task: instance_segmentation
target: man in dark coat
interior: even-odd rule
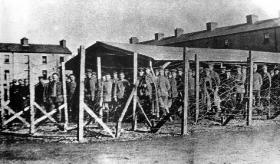
[[[68,81],[66,86],[67,92],[67,96],[68,106],[68,110],[70,114],[70,118],[71,122],[74,118],[76,119],[77,114],[78,116],[78,112],[74,111],[74,105],[76,101],[74,98],[75,93],[77,85],[75,76],[76,75],[72,74],[70,75],[69,76],[69,83]]]
[[[45,96],[46,90],[45,92],[46,86],[45,84],[42,76],[39,77],[39,81],[35,86],[35,102],[39,105],[43,107],[45,106],[46,98],[46,94]]]

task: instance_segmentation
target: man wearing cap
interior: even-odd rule
[[[105,81],[103,83],[103,109],[105,109],[106,115],[106,122],[110,121],[109,120],[109,117],[110,107],[112,99],[112,82],[111,75],[108,73],[106,73],[105,77]],[[103,112],[101,109],[100,113],[101,119],[103,116]]]
[[[59,110],[59,106],[61,106],[63,102],[63,99],[62,84],[59,80],[59,77],[57,73],[53,73],[52,76],[52,80],[54,81],[51,81],[48,87],[48,93],[49,97],[48,97],[50,105],[50,111],[54,109],[58,109],[57,117],[59,121],[62,121],[61,112],[61,110]]]
[[[256,64],[254,64],[253,67],[253,94],[255,98],[255,105],[258,106],[260,105],[260,90],[263,83],[262,78],[262,76],[257,72],[257,68],[258,69]]]
[[[74,110],[74,105],[76,100],[74,98],[75,93],[77,85],[75,76],[74,74],[70,74],[68,80],[69,78],[69,83],[68,81],[66,85],[67,93],[68,108],[70,115],[69,115],[70,117],[71,122],[72,120],[77,118],[78,112]]]
[[[160,105],[162,109],[163,115],[167,115],[165,114],[169,113],[168,104],[168,92],[170,89],[170,85],[169,81],[164,75],[164,68],[161,68],[160,70],[160,74],[158,78],[157,85],[159,100]]]
[[[245,88],[246,74],[243,73],[242,70],[241,66],[237,66],[237,72],[235,76],[235,81],[236,95],[235,102],[241,107],[240,105],[242,104],[245,92]],[[246,67],[244,66],[243,70],[245,67],[245,71],[246,71]]]
[[[115,99],[117,99],[117,101],[119,105],[119,106],[123,106],[128,96],[128,92],[130,85],[130,83],[125,79],[125,75],[124,72],[120,72],[119,77],[121,78],[117,81],[116,86],[116,91],[115,95],[116,95]]]
[[[91,108],[94,104],[96,95],[97,87],[97,82],[96,73],[91,70],[92,69],[87,69],[86,72],[85,85],[85,98],[87,103]]]
[[[262,79],[263,83],[261,87],[261,91],[262,103],[264,107],[270,106],[269,105],[270,100],[271,86],[271,77],[267,70],[267,66],[265,65],[263,65],[262,70],[263,68],[262,75]]]
[[[146,68],[145,71],[145,75],[144,73],[144,69],[140,69],[139,74],[138,81],[139,79],[138,93],[140,99],[143,105],[144,109],[148,109],[150,111],[147,111],[148,113],[152,115],[154,114],[153,99],[153,79],[150,68]]]
[[[169,80],[170,84],[169,97],[170,99],[169,104],[169,108],[170,108],[172,104],[178,96],[177,85],[177,71],[176,69],[172,69],[171,72],[172,77]]]
[[[280,90],[279,85],[280,87],[279,82],[280,78],[279,73],[279,68],[275,68],[274,71],[274,76],[272,78],[272,84],[271,89],[273,97],[272,95],[272,97],[277,101],[273,101],[273,102],[277,102],[279,98],[277,97],[280,96]],[[275,103],[274,105],[276,105]]]

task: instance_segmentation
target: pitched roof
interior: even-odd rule
[[[135,52],[148,57],[152,58],[156,60],[182,60],[183,58],[183,48],[179,47],[175,47],[159,46],[150,45],[132,44],[125,43],[105,42],[98,42],[94,45],[99,46],[105,46],[117,49],[122,50],[131,54],[132,54]]]
[[[151,58],[155,60],[170,61],[174,61],[183,60],[183,56],[184,48],[182,47],[158,46],[153,45],[131,44],[126,43],[104,42],[98,42],[93,45],[100,46],[105,46],[108,48],[112,48],[118,50],[122,50],[131,54],[135,52],[140,54]],[[190,48],[186,47],[186,52],[188,59],[194,61],[195,59],[195,54],[197,54],[200,61],[219,62],[223,61],[230,62],[247,62],[247,58],[249,57],[249,50],[222,49],[200,48]],[[280,53],[267,52],[259,51],[250,51],[253,57],[253,61],[259,63],[280,63]]]
[[[66,46],[65,48],[59,45],[55,45],[41,44],[28,44],[28,46],[22,46],[21,44],[11,43],[0,43],[0,52],[10,52],[27,53],[44,53],[61,54],[71,54],[71,52]]]
[[[160,45],[165,45],[182,42],[194,40],[207,38],[217,36],[227,35],[244,32],[253,31],[262,29],[266,29],[280,26],[280,18],[273,18],[275,19],[270,19],[258,21],[253,24],[249,24],[247,23],[228,26],[217,28],[211,31],[204,30],[195,32],[189,33],[184,34],[177,37],[173,36],[166,37],[160,40],[151,40],[140,42],[138,43],[141,44]]]

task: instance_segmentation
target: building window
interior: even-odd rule
[[[42,75],[44,79],[47,79],[47,70],[42,70]]]
[[[29,62],[29,55],[24,55],[24,60],[25,64],[28,64]]]
[[[227,48],[229,47],[229,40],[227,38],[224,42],[224,47]]]
[[[42,62],[43,64],[47,64],[47,56],[42,56]]]
[[[268,43],[270,38],[270,34],[268,33],[264,33],[264,43]]]
[[[5,64],[9,64],[10,62],[10,55],[5,55],[4,58],[4,62]]]
[[[64,56],[60,56],[60,63],[64,62]]]
[[[8,70],[4,70],[4,80],[8,80],[9,78],[10,71]]]

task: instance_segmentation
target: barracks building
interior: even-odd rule
[[[136,44],[157,45],[161,46],[190,47],[203,48],[226,49],[233,49],[250,50],[261,51],[276,52],[280,52],[280,17],[271,19],[263,20],[258,20],[258,15],[246,15],[246,23],[234,25],[223,27],[219,27],[217,22],[210,22],[206,23],[205,30],[189,33],[184,33],[184,30],[181,28],[176,28],[174,31],[174,36],[169,36],[165,37],[163,33],[155,33],[154,39],[146,41],[140,42],[137,37],[131,37],[129,41],[132,44]]]

